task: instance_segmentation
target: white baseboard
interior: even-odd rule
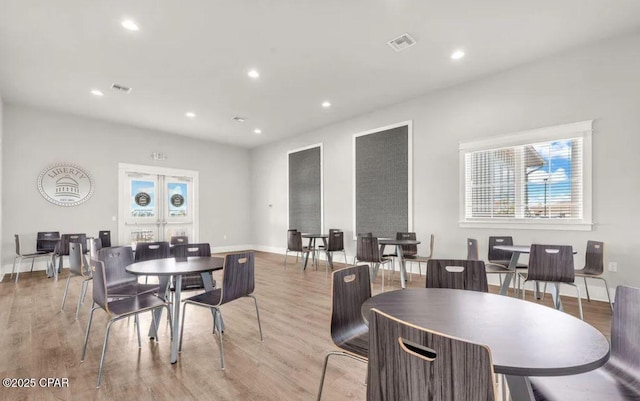
[[[235,252],[249,250],[254,250],[256,246],[252,245],[231,245],[233,246],[228,246],[212,247],[211,250],[212,253],[222,253]]]

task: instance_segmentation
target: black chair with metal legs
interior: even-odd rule
[[[422,276],[421,269],[421,264],[423,263],[426,265],[433,256],[434,244],[435,238],[434,234],[431,234],[429,244],[429,254],[425,256],[418,255],[417,245],[402,245],[404,260],[405,258],[405,263],[417,263],[419,270],[419,275]],[[404,239],[411,240],[416,240],[416,232],[398,232],[396,235],[396,239],[400,240]],[[411,273],[412,269],[409,269],[411,279],[412,275]]]
[[[31,270],[32,272],[33,270],[34,263],[37,258],[46,257],[50,257],[50,252],[41,251],[37,251],[36,253],[23,254],[21,249],[20,238],[18,234],[14,235],[15,243],[15,249],[16,255],[14,259],[13,266],[10,278],[12,278],[13,274],[16,269],[16,260],[18,263],[18,267],[16,275],[16,284],[18,282],[21,264],[22,260],[27,259],[32,259]]]
[[[369,322],[370,335],[367,386],[367,401],[429,400],[434,401],[456,400],[473,401],[496,401],[495,379],[490,349],[486,346],[469,342],[425,329],[397,319],[374,308],[370,311]]]
[[[370,263],[372,266],[373,274],[371,278],[372,282],[376,279],[381,264],[389,263],[393,260],[382,257],[380,251],[377,237],[359,235],[357,238],[357,248],[356,261],[361,262]],[[384,268],[382,274],[382,282],[381,286],[383,292],[384,290]]]
[[[513,252],[496,249],[495,246],[509,246],[513,245],[513,238],[510,236],[490,236],[489,238],[488,261],[490,264],[504,266],[506,269],[509,266]],[[516,267],[516,277],[514,277],[514,283],[516,290],[516,292],[520,290],[520,281],[526,273],[528,267],[526,264],[518,263]]]
[[[569,400],[592,401],[617,401],[640,400],[640,337],[638,328],[640,327],[640,289],[624,286],[617,286],[611,324],[611,349],[610,358],[604,366],[586,373],[574,375],[555,377],[529,377],[536,401],[560,401]]]
[[[174,257],[178,258],[199,257],[211,257],[210,243],[199,243],[197,244],[185,244],[175,245],[173,248]],[[204,289],[204,285],[201,273],[194,273],[190,274],[182,274],[182,284],[181,291],[186,291]],[[175,283],[173,279],[168,291],[175,292]],[[212,279],[213,286],[216,287],[216,281]]]
[[[171,236],[170,241],[170,245],[182,245],[187,244],[189,243],[189,239],[188,236]]]
[[[361,308],[363,303],[371,297],[371,285],[368,265],[352,266],[332,272],[332,281],[331,336],[334,343],[341,351],[329,351],[325,357],[317,400],[321,399],[324,381],[329,357],[333,355],[344,356],[367,363],[369,344],[369,331],[367,323],[362,315]]]
[[[602,242],[589,240],[587,243],[587,247],[585,257],[585,266],[581,269],[575,270],[576,277],[582,277],[585,285],[587,300],[590,301],[590,296],[587,283],[587,278],[601,280],[604,282],[608,300],[611,308],[613,311],[613,306],[611,301],[608,284],[605,278],[602,277],[604,270],[604,243]]]
[[[111,325],[116,321],[128,317],[133,316],[137,317],[139,313],[146,312],[150,312],[157,332],[157,324],[153,310],[160,308],[166,308],[169,315],[171,312],[168,303],[159,297],[149,293],[138,295],[131,297],[114,300],[108,289],[109,283],[103,262],[91,258],[91,268],[93,271],[93,305],[87,327],[81,360],[81,362],[84,362],[86,354],[89,335],[95,310],[102,309],[106,312],[109,319],[106,330],[100,361],[96,387],[99,388],[101,384],[103,375],[103,369],[107,348]],[[141,348],[141,342],[139,324],[136,324],[138,339],[138,347]]]
[[[131,247],[127,246],[125,247],[117,247],[103,248],[98,251],[98,260],[103,261],[106,271],[108,288],[110,296],[114,298],[124,298],[149,293],[159,292],[159,284],[143,284],[138,282],[138,276],[129,273],[124,269],[134,262],[133,252]]]
[[[112,247],[111,238],[111,231],[107,230],[101,230],[103,231],[99,231],[98,237],[101,241],[102,247],[108,248],[107,247]]]
[[[558,288],[560,284],[567,284],[572,286],[576,289],[580,318],[584,321],[579,287],[574,283],[575,277],[573,254],[572,246],[531,244],[528,273],[522,287],[522,298],[525,299],[525,284],[530,281],[536,281],[548,283],[554,283]],[[559,299],[556,300],[556,308],[558,308]],[[559,298],[559,288],[556,292],[558,298]]]
[[[186,307],[189,304],[209,308],[214,312],[214,333],[218,327],[221,362],[221,368],[225,370],[223,339],[220,328],[222,317],[220,307],[223,305],[243,297],[248,297],[254,300],[260,336],[260,340],[263,341],[258,305],[256,297],[253,293],[255,288],[255,281],[254,252],[239,252],[241,253],[227,254],[224,261],[222,287],[196,295],[185,300],[183,305],[181,329],[180,336],[179,351],[182,351],[182,345]]]
[[[84,265],[82,255],[82,245],[75,243],[69,243],[69,275],[65,287],[62,303],[61,310],[64,310],[66,299],[71,278],[74,277],[79,277],[83,278],[80,294],[79,295],[75,318],[77,321],[81,305],[83,303],[86,292],[88,286],[88,282],[92,279],[89,267]]]
[[[333,254],[337,252],[342,252],[344,255],[345,264],[348,264],[347,259],[346,252],[344,246],[344,234],[341,230],[335,229],[330,229],[329,232],[328,242],[326,247],[327,259],[331,258],[333,261]]]
[[[499,264],[488,262],[490,263],[485,263],[485,269],[487,274],[497,274],[499,278],[500,285],[502,285],[502,274],[514,274],[507,267],[506,265]],[[468,238],[467,241],[467,260],[480,260],[479,257],[478,243],[476,239]],[[515,291],[515,280],[513,280],[514,289]]]
[[[306,246],[303,246],[302,239],[302,233],[295,230],[288,230],[287,249],[285,253],[284,262],[284,266],[286,269],[286,263],[287,257],[289,252],[296,252],[296,258],[301,254],[301,259],[302,269],[306,268],[306,264],[309,257],[309,253],[315,251]]]

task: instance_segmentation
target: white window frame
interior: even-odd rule
[[[465,228],[528,229],[554,230],[591,231],[593,227],[592,214],[592,134],[593,120],[547,127],[514,133],[507,135],[487,138],[460,143],[459,152],[459,226]],[[583,182],[582,203],[582,219],[554,219],[514,218],[481,218],[467,219],[465,211],[466,194],[466,172],[465,155],[472,152],[550,141],[571,139],[572,138],[582,138],[583,142],[582,178]]]

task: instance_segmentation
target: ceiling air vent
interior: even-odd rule
[[[234,119],[233,120],[237,122],[241,122],[241,123],[246,121],[246,118],[244,117],[236,116],[232,118]]]
[[[122,85],[115,83],[114,82],[111,86],[112,89],[123,92],[127,94],[131,92],[132,88]]]
[[[389,46],[393,48],[397,52],[404,50],[416,44],[416,40],[411,37],[408,33],[406,33],[388,42]]]

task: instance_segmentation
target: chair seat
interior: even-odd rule
[[[586,272],[584,268],[582,269],[577,269],[574,271],[576,276],[585,277],[597,277],[602,275],[602,273],[598,273],[600,274]]]
[[[620,379],[621,374],[619,370],[614,371],[609,363],[601,368],[586,373],[575,375],[556,377],[530,377],[536,401],[558,401],[562,400],[597,401],[607,401],[640,400],[640,389],[636,384],[635,388],[625,384]],[[631,382],[634,378],[629,378]]]
[[[489,260],[489,263],[502,265],[506,267],[508,267],[510,263],[510,260]],[[518,263],[516,266],[516,268],[528,268],[528,265],[526,264]]]
[[[425,263],[429,261],[430,259],[430,257],[426,257],[418,255],[403,255],[404,259],[408,261],[424,262]]]
[[[207,307],[218,306],[220,302],[222,294],[222,289],[213,289],[215,290],[205,292],[188,298],[183,301],[187,302],[192,303]]]
[[[46,256],[51,254],[51,252],[43,251],[39,251],[35,253],[23,254],[18,256],[21,256],[22,258],[37,257],[42,256]]]
[[[116,298],[129,297],[133,297],[137,295],[150,294],[159,291],[159,285],[155,284],[143,284],[135,282],[133,283],[127,283],[109,286],[108,291],[110,297]]]
[[[485,269],[487,273],[508,273],[506,274],[512,273],[512,271],[505,267],[501,265],[493,264],[485,264]]]
[[[368,358],[369,340],[369,330],[367,326],[363,324],[363,326],[358,328],[354,333],[345,340],[335,343],[338,347],[346,351],[357,355],[364,358]]]
[[[165,305],[165,301],[164,301],[155,295],[151,294],[143,294],[141,295],[125,298],[109,302],[108,307],[109,311],[114,315],[121,316],[146,311]],[[112,297],[112,294],[108,295]]]

